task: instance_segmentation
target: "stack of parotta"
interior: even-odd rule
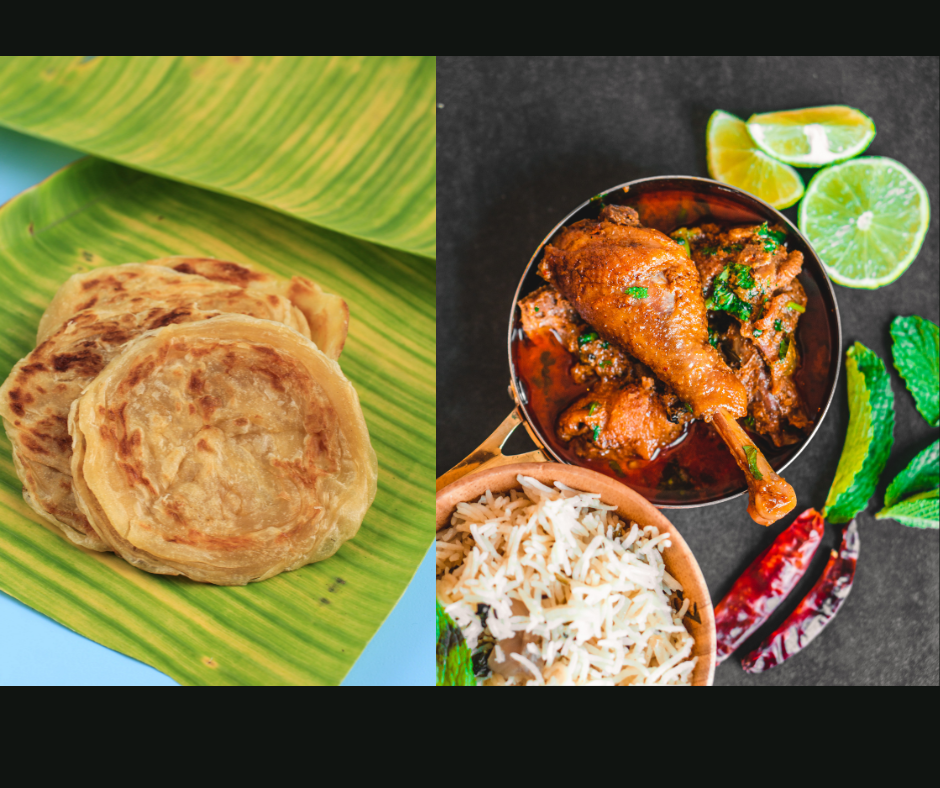
[[[177,257],[116,266],[75,275],[62,286],[40,320],[36,348],[16,365],[0,390],[0,410],[27,503],[75,544],[97,551],[113,551],[143,570],[218,584],[246,584],[329,557],[356,532],[376,493],[376,461],[356,392],[336,364],[346,337],[348,311],[344,301],[301,276],[287,282],[236,264],[213,259]]]

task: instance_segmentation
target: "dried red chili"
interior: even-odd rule
[[[717,644],[717,663],[719,664],[741,645],[775,610],[804,574],[820,543],[824,530],[824,523],[821,513],[809,508],[775,539],[738,578],[728,593],[715,609]]]
[[[840,609],[852,588],[860,544],[856,523],[854,519],[845,529],[840,551],[833,550],[822,576],[787,619],[756,649],[745,657],[741,665],[746,672],[757,673],[765,671],[778,665],[807,646],[832,620]]]

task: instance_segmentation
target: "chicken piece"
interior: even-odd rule
[[[643,376],[640,381],[621,384],[605,381],[600,382],[565,410],[558,419],[557,435],[564,441],[581,438],[573,444],[576,453],[586,457],[612,457],[618,459],[640,458],[650,461],[661,450],[679,438],[691,416],[674,394],[657,394],[654,379]]]
[[[743,338],[735,323],[724,334],[721,346],[729,360],[730,366],[749,394],[749,413],[754,430],[770,438],[777,447],[792,445],[802,437],[787,426],[803,431],[812,425],[804,412],[801,398],[791,377],[784,378],[774,394],[770,374],[760,352],[752,342]]]
[[[696,416],[708,419],[721,407],[738,418],[747,413],[747,394],[708,340],[706,313],[698,272],[679,244],[657,230],[602,220],[582,220],[562,230],[553,243],[546,246],[539,271],[602,337],[616,343],[649,367],[686,402],[690,404]]]
[[[730,285],[735,294],[744,301],[756,307],[776,290],[786,286],[801,271],[803,260],[802,253],[798,251],[788,252],[783,242],[786,236],[785,230],[778,225],[770,226],[766,224],[750,225],[723,230],[716,224],[705,224],[698,228],[683,228],[673,233],[673,237],[689,239],[692,257],[699,271],[704,295],[710,293],[716,278],[730,265],[739,270],[748,269],[744,283],[737,281],[732,273]]]
[[[635,377],[634,363],[614,344],[602,338],[591,329],[581,335],[576,352],[581,363],[572,368],[571,373],[574,380],[580,383],[587,381],[594,374],[603,380],[623,380]]]
[[[606,205],[602,209],[599,215],[599,220],[612,222],[624,226],[640,226],[640,222],[638,212],[634,209],[626,206],[614,205]]]
[[[541,331],[551,331],[567,350],[578,358],[579,363],[573,366],[570,374],[577,384],[586,382],[595,376],[605,380],[621,379],[633,377],[633,363],[622,350],[612,343],[599,337],[597,333],[583,321],[573,307],[559,295],[555,289],[547,285],[531,293],[519,301],[523,331],[530,337]]]
[[[710,291],[714,278],[720,274],[728,261],[731,249],[723,249],[716,239],[721,231],[718,225],[706,224],[700,227],[688,228],[681,228],[672,233],[671,237],[681,242],[685,241],[690,254],[698,270],[702,286],[703,296]]]
[[[798,344],[795,339],[795,330],[798,319],[807,302],[805,292],[798,279],[793,279],[784,289],[775,294],[769,302],[765,304],[761,316],[748,323],[741,326],[741,335],[750,339],[758,346],[769,368],[773,382],[773,391],[775,395],[780,391],[785,381],[789,380],[799,365]]]
[[[775,287],[779,289],[787,287],[802,270],[803,258],[802,252],[795,250],[788,254],[787,258],[778,266]]]
[[[556,290],[549,286],[542,286],[519,301],[523,331],[530,337],[541,331],[552,331],[558,339],[569,351],[574,352],[577,347],[577,341],[585,326],[580,317],[570,303],[561,298]]]
[[[730,331],[724,336],[731,341],[733,355],[742,360],[734,370],[749,392],[749,410],[758,431],[769,435],[776,445],[788,445],[799,438],[785,431],[784,418],[794,427],[805,430],[811,423],[805,414],[800,395],[792,377],[799,364],[798,345],[795,339],[796,323],[808,299],[797,277],[802,267],[803,257],[799,251],[788,252],[785,245],[786,233],[782,227],[763,224],[737,227],[723,232],[717,224],[678,231],[672,235],[690,239],[693,258],[703,278],[709,278],[707,306],[729,313],[737,319],[740,331]],[[757,358],[743,346],[751,344],[761,352]]]

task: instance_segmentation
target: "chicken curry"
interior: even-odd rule
[[[751,491],[751,514],[757,522],[772,523],[796,503],[790,486],[775,474],[752,437],[761,436],[769,447],[784,447],[799,441],[812,425],[793,377],[800,365],[797,323],[808,301],[797,276],[802,266],[802,253],[787,250],[785,230],[765,223],[730,226],[708,223],[682,227],[668,235],[642,225],[633,208],[613,205],[603,207],[597,220],[585,219],[562,229],[546,247],[538,272],[547,283],[519,302],[525,347],[519,357],[521,369],[536,351],[544,372],[528,376],[544,400],[555,402],[554,436],[567,450],[594,467],[602,462],[619,476],[659,464],[659,484],[695,485],[696,469],[709,478],[725,473],[739,485],[742,471]],[[669,476],[658,458],[680,452],[684,455]],[[553,375],[545,374],[546,360],[557,366]]]

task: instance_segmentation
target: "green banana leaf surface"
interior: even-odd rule
[[[184,684],[338,684],[404,591],[433,538],[432,492],[435,427],[435,309],[434,264],[429,259],[365,243],[244,201],[96,159],[82,159],[0,207],[0,320],[6,340],[0,346],[0,380],[34,345],[38,318],[56,290],[73,272],[172,254],[206,255],[244,263],[284,276],[301,273],[348,300],[351,332],[339,363],[358,391],[379,462],[378,495],[357,536],[329,560],[244,587],[218,587],[139,571],[115,556],[78,549],[41,521],[23,501],[6,436],[0,437],[0,588],[28,605],[93,640],[152,665]]]
[[[435,61],[433,57],[103,57],[4,57],[0,58],[0,125],[47,139],[139,169],[245,199],[342,233],[416,254],[435,256]]]

